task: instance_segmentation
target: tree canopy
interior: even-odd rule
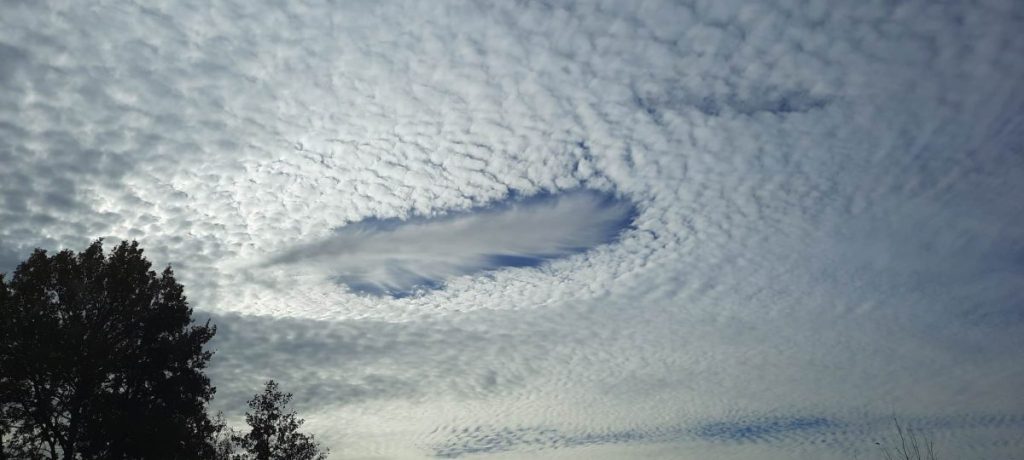
[[[296,413],[287,409],[293,395],[281,391],[278,384],[272,380],[265,383],[264,391],[251,399],[248,403],[250,409],[244,417],[251,430],[244,435],[236,435],[233,439],[245,452],[235,456],[233,460],[323,460],[328,452],[321,449],[312,436],[297,431],[305,421],[297,417]]]
[[[204,371],[213,353],[203,348],[215,333],[215,326],[194,323],[182,288],[169,267],[157,275],[136,242],[122,242],[106,256],[99,240],[78,254],[66,249],[51,256],[38,249],[16,269],[9,282],[0,279],[0,432],[4,457],[53,459],[120,458],[194,458],[212,453],[209,441],[217,428],[207,416],[207,405],[215,391]]]
[[[245,417],[252,430],[242,436],[227,427],[221,416],[211,419],[207,410],[216,390],[204,372],[214,352],[205,349],[217,330],[209,321],[198,325],[192,318],[193,312],[170,266],[157,275],[137,242],[122,242],[106,255],[100,239],[80,253],[64,250],[52,255],[39,249],[17,267],[9,281],[0,273],[0,460],[183,459],[244,460],[322,460],[326,455],[310,436],[297,432],[303,421],[285,409],[292,397],[271,381],[249,404],[251,410]]]

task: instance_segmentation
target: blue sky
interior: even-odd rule
[[[873,456],[894,412],[934,437],[945,457],[1004,458],[1024,451],[1019,433],[1024,420],[1024,165],[1024,7],[1019,1],[943,2],[696,1],[346,2],[243,1],[7,2],[0,25],[0,271],[9,271],[34,248],[82,248],[95,238],[138,239],[155,265],[173,264],[195,309],[219,324],[211,373],[218,390],[215,406],[237,422],[246,398],[272,377],[293,393],[310,430],[332,447],[332,458],[607,458],[838,459]]]

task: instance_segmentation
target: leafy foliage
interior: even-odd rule
[[[9,282],[0,273],[0,459],[57,460],[120,459],[323,460],[327,453],[308,435],[297,432],[304,421],[286,408],[293,395],[281,392],[276,382],[268,381],[264,392],[250,400],[246,420],[252,430],[243,436],[228,428],[221,414],[211,421],[206,409],[215,391],[204,371],[213,354],[204,348],[217,331],[210,323],[195,324],[181,286],[168,266],[158,277],[136,242],[123,242],[106,256],[98,240],[81,253],[64,250],[52,256],[38,249],[16,269]]]
[[[80,254],[65,250],[51,256],[38,249],[16,269],[8,283],[0,276],[0,458],[50,459],[209,458],[215,454],[211,441],[219,427],[208,418],[206,408],[215,391],[204,371],[213,353],[203,349],[216,332],[214,325],[194,323],[182,288],[169,267],[157,276],[136,242],[123,242],[105,256],[101,241],[96,241]]]
[[[234,441],[246,452],[234,455],[233,460],[324,460],[328,452],[321,449],[312,436],[297,432],[305,420],[298,418],[295,412],[287,409],[293,395],[281,391],[277,383],[272,380],[267,382],[263,392],[257,395],[248,402],[250,410],[245,417],[250,430],[247,434],[233,436]]]

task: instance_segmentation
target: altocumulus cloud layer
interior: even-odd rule
[[[933,435],[948,457],[1003,458],[1022,452],[1024,366],[1024,167],[1024,7],[1017,1],[816,2],[812,1],[574,2],[216,2],[6,2],[0,25],[0,264],[10,269],[33,248],[81,247],[94,237],[138,238],[156,263],[174,263],[195,305],[219,324],[214,372],[220,408],[235,416],[263,378],[281,379],[336,458],[471,457],[825,459],[872,455],[893,409]]]

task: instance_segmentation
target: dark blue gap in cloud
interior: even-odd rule
[[[350,276],[343,276],[339,275],[330,279],[336,283],[345,285],[352,291],[357,293],[378,296],[386,296],[398,299],[412,297],[423,294],[429,291],[443,288],[444,284],[443,280],[433,279],[427,277],[414,275],[408,275],[411,282],[408,289],[391,289],[372,282],[366,281],[358,277]],[[393,270],[397,272],[402,269],[396,267]]]
[[[783,439],[797,433],[802,433],[821,430],[835,427],[837,422],[821,417],[769,417],[759,419],[717,422],[707,424],[696,427],[693,432],[700,438],[712,441],[740,443],[747,442],[760,442]]]
[[[266,264],[271,265],[313,262],[324,266],[329,273],[328,278],[357,293],[398,298],[413,296],[442,288],[450,277],[490,272],[511,268],[537,267],[549,261],[588,251],[598,246],[615,242],[632,224],[637,214],[636,206],[624,198],[610,193],[590,190],[576,190],[556,194],[548,193],[529,196],[513,195],[502,201],[466,210],[435,215],[385,219],[371,218],[334,229],[333,235],[322,241],[297,246],[270,259]]]

